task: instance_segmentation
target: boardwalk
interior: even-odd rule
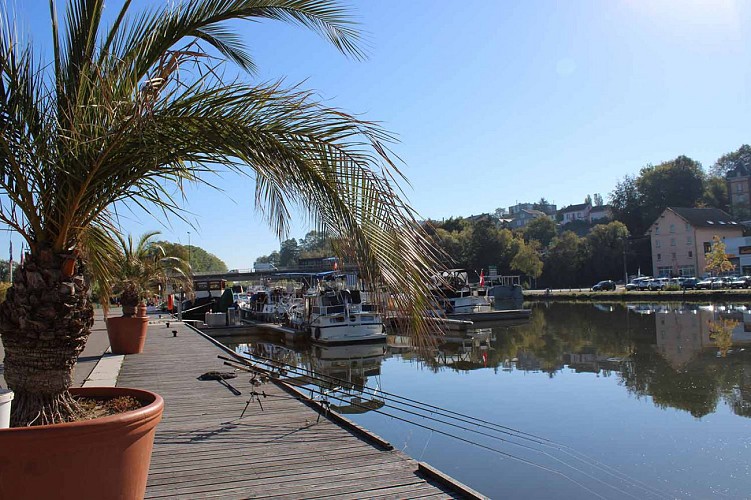
[[[164,417],[157,432],[146,494],[147,498],[440,498],[461,498],[459,491],[446,489],[420,475],[417,462],[398,451],[386,451],[369,444],[352,433],[322,417],[271,382],[259,387],[269,396],[262,400],[263,410],[253,401],[243,419],[239,419],[251,389],[248,376],[242,374],[229,382],[244,394],[238,397],[217,381],[199,381],[197,377],[210,370],[229,371],[216,356],[222,351],[208,340],[183,325],[151,325],[145,352],[139,355],[127,356],[118,380],[118,385],[146,388],[162,395],[165,401]]]

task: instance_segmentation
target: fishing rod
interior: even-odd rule
[[[607,465],[578,452],[563,444],[528,433],[449,410],[384,391],[380,393],[419,404],[415,405],[398,401],[391,401],[399,405],[438,414],[445,417],[505,434],[515,438],[525,440],[541,446],[549,447],[566,455],[573,459],[599,470],[620,481],[626,482],[649,493],[659,497],[664,494],[639,481],[628,476]],[[395,406],[390,406],[395,410],[429,420],[511,444],[546,456],[577,472],[587,475],[592,479],[610,488],[617,488],[542,450],[474,429]],[[314,371],[255,354],[246,351],[246,354],[262,360],[257,362],[271,367],[278,370],[283,370],[279,365],[287,367],[286,372],[291,372],[309,379],[312,383],[319,382],[336,382],[340,385],[349,383],[348,381],[324,374],[318,374]],[[423,425],[378,410],[371,410],[421,427]],[[458,415],[491,425],[483,425],[473,421],[453,416],[448,414]],[[308,387],[304,388],[325,396],[327,392],[315,391]],[[246,363],[251,362],[246,358],[238,355],[239,359]],[[332,391],[346,393],[341,389],[331,388]],[[433,409],[429,411],[417,405],[424,406]],[[447,432],[446,435],[464,440]],[[630,496],[627,492],[619,491]],[[575,454],[581,454],[584,458]],[[345,400],[335,397],[341,401]]]
[[[313,400],[312,393],[351,405],[355,407],[374,412],[396,420],[404,422],[468,444],[473,445],[521,463],[550,473],[559,476],[594,495],[602,499],[606,498],[579,481],[560,470],[536,463],[530,460],[469,439],[451,433],[443,430],[402,417],[377,409],[371,408],[360,403],[345,399],[331,392],[327,392],[321,389],[300,386],[296,384],[289,384],[303,388],[312,394],[309,399]],[[636,499],[636,497],[618,487],[607,483],[584,471],[559,460],[557,460],[573,470],[585,476],[619,492]],[[530,447],[525,447],[532,451],[548,454]],[[331,404],[327,401],[321,401],[325,407]],[[341,390],[337,392],[345,392]]]
[[[546,438],[488,421],[473,416],[450,410],[385,391],[381,390],[380,392],[391,399],[397,404],[417,408],[423,407],[428,408],[422,411],[430,411],[441,415],[492,430],[542,444],[556,445],[565,446],[552,440]],[[331,382],[342,383],[348,383],[348,381],[324,374],[319,374],[311,370],[286,363],[246,351],[246,354],[265,361],[271,361],[263,364],[271,366],[275,364],[280,364],[284,366],[289,370],[298,372],[299,375],[313,374],[307,376],[321,380],[326,379]],[[397,400],[407,401],[402,402]]]

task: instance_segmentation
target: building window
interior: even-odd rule
[[[688,251],[688,257],[691,258],[693,257],[692,252],[693,251]]]
[[[684,276],[689,277],[695,276],[695,267],[692,265],[685,265],[687,266],[682,266],[679,268],[679,272],[680,276]]]
[[[672,252],[672,259],[675,260],[676,258],[676,253],[674,252]]]
[[[712,243],[710,242],[705,242],[703,243],[704,253],[708,253],[711,252],[712,248]]]
[[[742,183],[736,183],[736,191],[740,193],[741,192],[743,192],[743,187]]]
[[[657,260],[661,260],[661,255],[659,252],[657,255]]]
[[[661,242],[660,240],[656,240],[655,242],[655,246],[656,248],[660,248],[661,246]]]
[[[659,225],[655,227],[655,234],[658,235],[660,234],[660,230]]]
[[[686,244],[690,246],[691,245],[693,244],[693,240],[691,236],[687,236],[686,240]]]
[[[658,266],[657,271],[658,269],[658,277],[668,277],[672,274],[672,270],[671,266]]]
[[[670,242],[671,246],[676,246],[676,242],[675,238],[671,238]]]
[[[674,233],[675,231],[675,226],[674,224],[670,224],[670,233]]]
[[[685,223],[685,231],[688,232],[690,231],[690,227],[689,223]]]

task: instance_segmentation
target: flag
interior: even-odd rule
[[[481,269],[479,286],[482,287],[485,285],[484,271],[485,270]]]
[[[24,264],[25,248],[25,247],[22,243],[22,248],[20,260],[20,265],[22,268]]]

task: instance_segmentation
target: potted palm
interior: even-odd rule
[[[143,351],[148,328],[148,318],[145,313],[146,307],[143,300],[157,289],[165,289],[169,284],[174,288],[181,287],[185,290],[190,290],[192,286],[189,263],[178,257],[168,255],[163,245],[152,240],[159,231],[152,231],[143,234],[135,245],[131,235],[126,239],[119,234],[115,235],[119,245],[118,251],[114,253],[109,252],[101,259],[110,259],[112,263],[109,269],[116,269],[112,291],[118,294],[120,304],[122,308],[122,317],[107,317],[107,330],[112,352],[116,354],[136,354]],[[95,275],[99,286],[102,303],[107,307],[110,289],[107,285],[112,278],[108,276]]]
[[[319,230],[341,241],[341,253],[354,256],[364,279],[385,286],[412,315],[416,326],[430,296],[427,284],[436,267],[436,252],[413,210],[405,203],[395,180],[402,177],[387,146],[392,137],[375,123],[363,121],[318,101],[314,93],[276,83],[248,83],[246,78],[216,67],[218,57],[252,74],[255,67],[242,39],[227,23],[234,20],[271,19],[296,23],[321,34],[342,52],[360,57],[357,28],[336,0],[200,0],[169,2],[137,13],[129,0],[104,20],[104,0],[68,0],[67,12],[58,18],[55,1],[50,1],[51,50],[39,49],[14,24],[13,2],[2,3],[0,30],[0,196],[0,222],[21,234],[29,249],[0,308],[0,337],[5,351],[4,378],[15,394],[10,429],[0,429],[0,498],[57,498],[86,496],[132,498],[143,496],[155,428],[164,406],[158,394],[132,389],[72,390],[72,371],[90,333],[95,315],[89,292],[97,254],[85,252],[86,242],[97,234],[118,231],[116,205],[137,206],[155,214],[180,217],[184,182],[213,185],[208,175],[221,169],[256,178],[256,204],[280,236],[286,236],[294,206],[305,208]],[[98,399],[130,394],[144,406],[122,414],[89,420],[78,398],[83,394]],[[50,54],[51,61],[43,61],[39,54]]]

